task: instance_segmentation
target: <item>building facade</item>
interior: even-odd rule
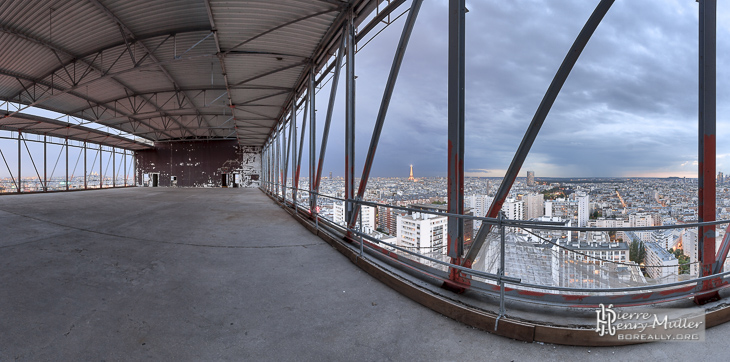
[[[652,242],[644,243],[645,251],[645,262],[647,274],[652,278],[657,279],[661,278],[665,280],[662,281],[670,282],[675,281],[679,272],[678,265],[678,261],[675,256],[660,244]]]
[[[374,207],[368,206],[362,206],[360,214],[361,216],[363,232],[369,233],[376,230],[376,211]],[[345,205],[344,201],[336,201],[333,205],[333,222],[341,226],[346,226],[345,213]],[[358,227],[360,223],[360,217],[359,217],[355,227]]]
[[[523,197],[523,201],[525,206],[525,218],[528,220],[541,217],[541,216],[545,215],[544,196],[543,194],[528,194]]]
[[[448,218],[444,216],[415,212],[410,215],[399,215],[397,218],[397,234],[396,245],[422,254],[433,253],[438,253],[445,254],[447,250],[447,244],[446,239]]]

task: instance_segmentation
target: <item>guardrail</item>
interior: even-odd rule
[[[360,206],[383,207],[398,210],[481,221],[499,230],[500,259],[498,273],[491,273],[454,264],[378,239],[362,231],[362,221],[356,230],[328,221],[328,227],[333,228],[347,235],[352,235],[351,240],[359,245],[361,258],[366,251],[390,256],[390,259],[422,274],[442,280],[447,282],[449,276],[442,271],[419,262],[418,258],[446,268],[458,270],[472,277],[470,288],[490,294],[498,294],[500,305],[500,317],[504,315],[505,298],[549,304],[588,307],[596,306],[601,303],[610,303],[616,305],[637,305],[667,302],[692,297],[700,292],[705,293],[726,288],[729,284],[725,279],[730,275],[730,271],[681,281],[649,285],[609,288],[580,288],[530,283],[518,278],[505,275],[505,247],[506,243],[505,232],[506,228],[541,229],[571,232],[572,231],[645,231],[701,227],[711,225],[730,224],[730,220],[646,227],[575,227],[556,222],[544,222],[506,219],[502,213],[499,218],[493,218],[437,212],[354,199],[345,199],[298,188],[297,191],[302,193],[301,200],[310,201],[309,195]],[[310,213],[308,205],[299,205],[292,200],[286,198],[287,190],[294,190],[294,188],[278,184],[280,191],[277,195],[265,186],[276,184],[262,181],[262,190],[287,206],[292,206],[297,214],[302,207],[305,215],[313,219],[317,228],[320,228],[320,219],[326,220],[316,213]],[[723,280],[716,288],[709,290],[700,290],[703,282],[717,279]],[[408,255],[417,259],[396,258],[396,255]],[[393,250],[402,254],[390,254]],[[359,213],[360,221],[363,213]]]

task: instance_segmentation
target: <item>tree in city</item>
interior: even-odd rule
[[[667,249],[678,259],[679,269],[679,274],[690,274],[690,257],[684,254],[682,249],[676,248],[678,249]]]
[[[640,239],[636,239],[631,242],[629,249],[629,257],[630,261],[633,261],[639,264],[643,263],[645,258],[645,248],[643,243]]]

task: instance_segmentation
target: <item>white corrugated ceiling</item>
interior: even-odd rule
[[[107,0],[8,0],[0,2],[0,86],[0,100],[51,110],[94,122],[152,141],[188,139],[237,139],[241,145],[262,145],[294,97],[302,92],[306,74],[313,65],[318,70],[325,61],[348,9],[353,6],[357,17],[365,17],[380,0]],[[22,115],[11,108],[4,117],[18,120]],[[24,117],[24,121],[37,125],[41,118]],[[37,126],[24,131],[40,133],[44,129]]]

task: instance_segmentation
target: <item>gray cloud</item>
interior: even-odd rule
[[[617,1],[596,31],[563,88],[538,137],[523,170],[534,169],[539,176],[583,176],[696,175],[697,140],[698,6],[695,2],[649,0],[645,1]],[[515,0],[511,1],[472,1],[467,4],[466,133],[466,169],[485,170],[496,176],[508,166],[533,115],[563,58],[598,1],[565,1]],[[414,171],[421,176],[441,176],[446,174],[447,116],[447,0],[424,2],[394,93],[373,170],[373,176],[407,176],[409,164],[414,164]],[[360,173],[390,65],[405,16],[386,30],[358,54],[357,154],[356,173]],[[721,21],[730,18],[729,11],[720,3],[718,24],[718,154],[730,154],[721,139],[730,135],[730,120],[726,115],[730,109],[727,65],[730,48],[730,27]],[[344,125],[342,106],[334,120],[326,167],[341,175]],[[320,96],[319,117],[323,118],[325,97]],[[717,170],[730,166],[719,156]],[[344,90],[340,88],[340,105]]]

